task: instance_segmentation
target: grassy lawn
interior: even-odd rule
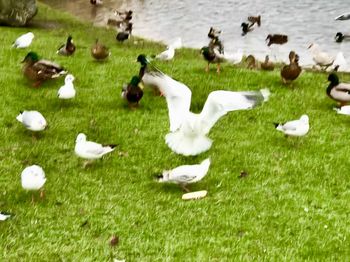
[[[305,72],[289,87],[283,86],[278,68],[271,72],[251,71],[241,67],[223,64],[221,75],[217,76],[214,65],[209,73],[204,72],[205,63],[198,50],[180,48],[172,62],[156,62],[162,71],[188,85],[193,92],[191,110],[199,112],[210,92],[217,89],[234,90],[257,90],[268,86],[272,93],[270,100],[259,108],[229,113],[218,122],[209,135],[214,141],[212,149],[194,158],[174,154],[165,144],[164,137],[169,130],[168,115],[165,99],[154,95],[151,89],[146,89],[138,110],[130,110],[120,96],[122,85],[138,73],[139,64],[135,62],[137,56],[142,53],[149,55],[165,50],[163,45],[135,38],[125,43],[116,43],[114,30],[96,28],[41,5],[31,28],[0,27],[1,40],[0,57],[1,115],[0,142],[0,210],[14,213],[12,218],[0,224],[0,261],[109,261],[115,258],[130,261],[297,261],[303,260],[344,261],[350,259],[350,204],[349,163],[350,120],[348,116],[337,115],[332,108],[337,104],[326,96],[327,74]],[[59,63],[75,76],[76,98],[71,101],[59,101],[56,90],[65,82],[63,78],[45,83],[39,88],[33,88],[21,71],[21,62],[29,50],[35,51],[42,57]],[[202,200],[185,202],[181,200],[182,190],[176,185],[157,184],[152,178],[155,173],[181,165],[198,163],[207,157],[211,158],[212,164],[206,177],[200,182],[190,186],[191,191],[208,190],[208,196]],[[82,160],[74,155],[75,138],[79,132],[84,132],[89,140],[120,144],[114,152],[84,169]],[[32,205],[31,194],[21,188],[20,175],[25,166],[39,164],[46,171],[45,198]],[[298,139],[286,138],[274,129],[273,122],[299,118],[304,112],[310,116],[310,130],[307,136]],[[21,110],[38,110],[45,116],[50,126],[35,139],[15,118]],[[97,37],[110,48],[112,54],[108,61],[100,63],[94,61],[90,55],[90,48]],[[31,31],[36,35],[30,48],[23,50],[11,49],[11,44],[20,34]],[[78,48],[73,57],[57,56],[56,51],[70,33]],[[113,234],[119,237],[119,244],[111,248],[109,242]],[[350,81],[350,75],[340,74],[340,80]],[[245,178],[238,178],[242,169],[250,174]]]

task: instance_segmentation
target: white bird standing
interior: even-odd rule
[[[171,45],[166,48],[168,49],[164,51],[157,55],[156,56],[155,58],[159,60],[166,61],[172,60],[174,58],[175,52],[175,48]]]
[[[276,130],[283,132],[285,135],[290,136],[303,136],[307,134],[309,130],[309,117],[305,114],[298,119],[299,120],[294,120],[283,123],[275,123],[275,126]]]
[[[91,160],[98,159],[102,157],[104,155],[111,152],[115,149],[116,145],[115,144],[103,145],[95,142],[89,141],[86,140],[86,135],[82,133],[79,133],[76,139],[75,152],[76,155],[84,159]],[[89,161],[84,164],[84,168],[89,162]]]
[[[35,131],[41,131],[45,129],[47,125],[46,119],[43,116],[40,112],[36,111],[20,111],[20,114],[15,118],[24,125],[28,130]]]
[[[34,35],[32,32],[28,32],[28,33],[22,35],[16,39],[12,46],[12,47],[19,48],[25,48],[31,45]]]
[[[339,108],[334,108],[334,109],[338,114],[349,115],[350,115],[350,105],[345,105],[347,106],[342,106]]]
[[[73,82],[75,79],[73,75],[69,74],[65,77],[65,83],[63,86],[62,85],[58,91],[58,98],[63,99],[70,99],[75,97],[76,93],[76,91],[74,87]]]
[[[230,53],[232,54],[225,52],[225,54],[223,56],[226,61],[232,64],[237,64],[241,62],[244,54],[242,49],[238,49],[235,53]]]
[[[218,120],[227,113],[231,111],[250,109],[260,104],[268,99],[270,93],[268,89],[264,89],[259,91],[249,91],[237,92],[220,90],[211,92],[208,97],[201,113],[197,114],[190,112],[191,96],[191,90],[184,84],[173,79],[152,66],[144,55],[139,55],[138,60],[141,64],[140,75],[143,81],[147,85],[152,85],[158,87],[165,97],[167,102],[170,125],[170,132],[165,136],[166,144],[175,152],[186,156],[193,155],[197,155],[208,150],[212,144],[212,140],[206,136]]]
[[[188,184],[197,182],[203,179],[206,175],[208,171],[210,164],[210,160],[211,159],[207,158],[199,164],[191,165],[183,165],[175,168],[171,170],[164,170],[161,175],[157,175],[157,181],[162,183],[165,182],[171,182],[179,184],[185,191],[189,192],[188,188],[185,186]]]
[[[6,214],[2,214],[0,211],[0,221],[4,221],[8,219],[8,217],[9,219],[11,215]]]
[[[30,191],[36,191],[42,189],[46,181],[45,173],[43,169],[40,166],[36,165],[26,167],[22,172],[21,175],[21,182],[23,189]],[[41,199],[44,195],[44,194],[43,190],[41,190],[40,195]],[[32,202],[34,202],[34,196],[32,193]]]
[[[314,62],[322,68],[326,70],[328,67],[332,65],[335,59],[327,53],[320,50],[319,45],[313,43],[307,48],[310,49]]]

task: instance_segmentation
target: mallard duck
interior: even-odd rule
[[[197,182],[203,179],[206,175],[209,169],[210,165],[210,160],[211,159],[207,158],[199,164],[191,165],[185,165],[179,166],[171,170],[164,170],[161,175],[156,175],[156,178],[158,182],[162,183],[167,182],[179,184],[182,188],[184,190],[187,192],[191,191],[186,187],[189,184]]]
[[[110,53],[108,48],[104,45],[100,43],[98,39],[97,38],[95,43],[91,48],[91,54],[93,58],[100,61],[105,59],[109,57],[111,53]]]
[[[221,32],[221,30],[216,29],[212,27],[210,27],[210,29],[208,33],[208,37],[212,39],[216,39],[220,36]]]
[[[350,40],[350,35],[344,34],[340,32],[337,32],[336,36],[335,37],[336,42],[340,43],[344,40]]]
[[[175,80],[152,66],[148,60],[144,61],[146,65],[143,76],[143,81],[150,83],[158,87],[165,97],[167,102],[170,126],[170,132],[165,136],[166,143],[175,153],[187,156],[192,155],[197,155],[208,150],[212,146],[212,141],[207,136],[211,129],[220,118],[229,112],[237,110],[246,110],[251,109],[261,104],[268,99],[270,92],[266,89],[258,91],[249,91],[237,92],[220,90],[214,91],[209,94],[201,113],[197,114],[190,112],[191,97],[192,93],[190,89],[184,84]],[[145,57],[140,55],[140,60]]]
[[[118,32],[116,36],[116,40],[120,42],[123,42],[129,38],[130,34],[124,31],[120,32]]]
[[[281,45],[287,43],[288,41],[288,37],[287,35],[277,34],[272,34],[274,35],[269,34],[266,38],[265,41],[269,40],[268,41],[267,46],[269,46],[273,44],[277,44]]]
[[[248,21],[252,23],[252,27],[255,23],[260,27],[261,23],[261,17],[260,15],[258,16],[248,16]]]
[[[300,117],[300,119],[290,121],[283,123],[274,123],[275,125],[276,130],[283,132],[285,135],[290,136],[303,136],[307,134],[309,130],[309,117],[305,114]]]
[[[46,120],[40,112],[36,111],[20,111],[20,113],[16,118],[17,120],[23,124],[23,126],[27,128],[28,130],[35,131],[35,132],[44,130],[47,126],[47,124]]]
[[[120,19],[125,20],[131,20],[132,18],[133,12],[132,10],[124,11],[114,10],[114,15],[119,17]]]
[[[328,75],[328,80],[330,83],[326,91],[327,95],[334,100],[340,103],[340,106],[343,106],[350,102],[350,84],[348,83],[340,83],[338,77],[335,72]]]
[[[32,32],[28,32],[28,33],[22,35],[15,40],[12,46],[12,47],[17,48],[25,48],[29,46],[34,38],[34,34]]]
[[[39,59],[38,55],[34,52],[29,52],[26,56],[22,62],[24,64],[22,69],[25,76],[31,80],[35,81],[35,83],[33,83],[33,86],[38,86],[44,81],[49,79],[53,79],[61,76],[67,73],[64,69],[64,68],[57,64],[47,60]]]
[[[133,76],[129,84],[125,85],[124,86],[122,90],[122,97],[127,100],[130,107],[131,107],[134,105],[138,106],[139,104],[139,102],[143,96],[143,88],[140,77],[138,76]]]
[[[66,43],[60,46],[57,51],[58,54],[66,56],[70,56],[70,55],[74,54],[76,48],[73,42],[72,36],[68,36]]]
[[[289,54],[289,61],[290,61],[289,65],[285,65],[281,70],[281,75],[283,83],[285,84],[289,83],[297,78],[300,74],[302,70],[298,63],[299,61],[299,56],[293,51],[292,50]]]
[[[21,184],[23,189],[30,191],[37,191],[43,188],[44,185],[46,181],[45,173],[41,166],[35,165],[34,165],[26,167],[22,172],[21,175]],[[42,189],[40,192],[41,199],[44,195],[44,191]],[[32,194],[32,203],[34,203],[34,194]]]
[[[62,85],[58,91],[58,98],[61,99],[70,99],[75,97],[76,93],[76,91],[74,87],[73,82],[75,79],[73,75],[72,74],[68,74],[65,78],[65,83],[63,86]]]
[[[220,51],[220,47],[218,46],[210,45],[201,48],[201,53],[206,61],[208,62],[206,67],[204,71],[209,72],[209,67],[210,63],[218,64],[217,65],[217,72],[219,75],[220,71],[220,63],[221,63],[225,60],[222,51]]]
[[[253,24],[249,24],[244,22],[242,24],[241,22],[242,32],[242,36],[246,35],[247,33],[252,31],[253,30],[252,25],[253,27]]]
[[[274,63],[270,61],[269,62],[269,57],[267,54],[265,57],[265,61],[261,63],[261,69],[264,70],[270,71],[274,70]]]
[[[245,61],[247,64],[247,68],[250,69],[255,69],[257,66],[255,57],[252,55],[248,55],[245,60]]]
[[[325,70],[330,66],[332,65],[335,59],[327,53],[320,50],[319,45],[313,43],[307,48],[311,51],[313,58],[314,62],[323,69]]]

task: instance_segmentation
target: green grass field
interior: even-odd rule
[[[289,87],[282,84],[278,68],[271,72],[250,71],[242,67],[222,64],[222,74],[217,76],[214,65],[209,73],[204,72],[205,63],[198,50],[184,49],[177,50],[174,61],[155,63],[163,72],[188,85],[193,92],[191,110],[199,112],[210,92],[217,89],[234,90],[257,90],[267,87],[273,92],[268,102],[253,110],[232,112],[221,119],[212,130],[209,136],[215,142],[210,150],[196,157],[185,157],[174,153],[165,145],[164,137],[169,130],[168,115],[165,99],[154,95],[151,89],[146,89],[138,110],[130,110],[120,95],[122,86],[138,73],[139,64],[134,61],[140,53],[150,55],[165,50],[163,45],[135,38],[122,44],[115,41],[115,31],[95,27],[41,5],[32,28],[1,27],[0,74],[1,97],[0,210],[14,213],[11,219],[0,223],[0,261],[110,261],[116,258],[128,261],[343,261],[350,260],[350,204],[349,163],[350,117],[338,115],[331,109],[337,104],[326,96],[327,74],[305,72]],[[29,50],[35,51],[42,57],[59,63],[75,76],[76,98],[71,101],[59,101],[56,90],[64,83],[64,78],[44,83],[40,88],[33,88],[21,71],[21,62]],[[198,163],[207,157],[211,158],[212,164],[206,177],[200,182],[190,186],[191,191],[208,190],[208,197],[197,201],[181,201],[183,192],[176,184],[157,184],[153,179],[154,174],[180,165]],[[84,169],[83,160],[74,155],[75,138],[82,131],[92,141],[120,144],[116,150]],[[19,175],[25,167],[33,164],[41,165],[46,172],[45,198],[31,204],[31,193],[22,190]],[[310,130],[307,136],[295,139],[285,137],[274,129],[273,122],[299,118],[304,112],[310,116]],[[21,110],[38,110],[45,116],[50,127],[35,138],[15,118]],[[89,50],[97,37],[110,48],[112,55],[106,63],[93,62]],[[73,36],[78,51],[71,57],[57,56],[56,50],[69,34]],[[11,44],[20,34],[31,31],[36,35],[32,45],[24,50],[11,49]],[[119,237],[119,244],[111,248],[109,241],[114,234]],[[245,178],[238,178],[242,169],[250,174]],[[349,75],[339,74],[342,80],[350,81]]]

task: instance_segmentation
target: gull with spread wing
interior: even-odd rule
[[[167,102],[170,124],[170,132],[165,136],[166,143],[175,153],[187,156],[192,155],[197,155],[208,150],[212,144],[212,140],[207,137],[207,135],[218,120],[227,113],[231,111],[250,109],[255,107],[268,99],[270,93],[268,89],[263,89],[259,91],[243,91],[239,92],[219,90],[210,93],[200,114],[190,113],[191,95],[191,90],[184,84],[173,79],[153,66],[144,55],[139,55],[138,60],[141,64],[140,75],[145,85],[152,85],[158,87],[165,97]]]

